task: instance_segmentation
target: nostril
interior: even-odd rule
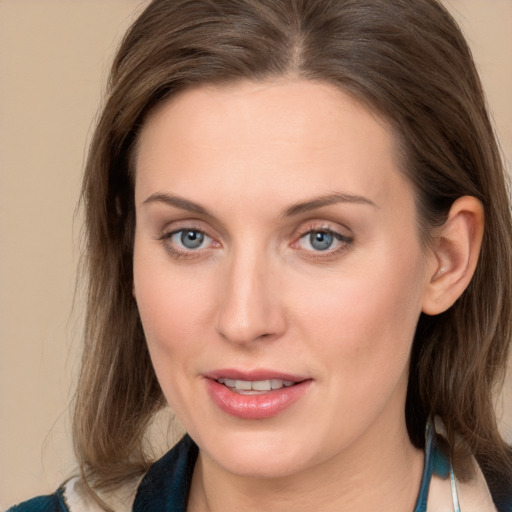
[[[284,332],[286,324],[283,306],[269,287],[271,283],[267,274],[266,278],[258,277],[260,272],[246,266],[239,268],[226,278],[225,287],[219,297],[215,329],[224,339],[233,343],[244,344],[256,341],[269,341],[279,336]]]

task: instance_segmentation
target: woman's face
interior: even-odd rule
[[[230,87],[203,87],[186,91],[151,114],[141,134],[136,161],[136,226],[134,256],[134,291],[154,368],[167,401],[209,462],[239,475],[284,476],[332,460],[360,456],[385,442],[388,436],[406,436],[404,410],[410,349],[432,265],[420,242],[412,188],[400,172],[396,148],[389,126],[349,96],[330,85],[309,81],[284,79],[280,82],[246,83]]]

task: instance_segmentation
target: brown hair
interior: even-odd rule
[[[412,350],[406,417],[410,438],[416,446],[423,447],[426,418],[436,414],[444,420],[457,474],[463,475],[462,446],[468,446],[490,478],[512,474],[512,455],[498,433],[493,403],[495,389],[502,382],[512,327],[512,224],[502,161],[485,106],[481,84],[466,42],[450,14],[435,0],[154,0],[126,34],[113,64],[106,102],[91,145],[83,185],[87,241],[85,261],[89,282],[84,351],[74,418],[75,447],[83,476],[96,489],[117,485],[149,467],[143,443],[145,430],[165,402],[151,365],[135,301],[132,296],[132,250],[135,219],[132,156],[134,144],[148,112],[186,87],[203,84],[235,83],[242,80],[262,80],[289,75],[333,83],[381,114],[394,127],[403,155],[403,170],[414,185],[421,227],[427,244],[431,228],[442,224],[453,201],[464,194],[477,197],[485,208],[485,233],[479,262],[471,284],[454,306],[440,316],[420,318]]]

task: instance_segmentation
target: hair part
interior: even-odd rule
[[[512,476],[512,455],[499,435],[494,409],[494,397],[504,375],[512,327],[512,225],[503,165],[487,111],[482,88],[469,48],[453,19],[437,0],[154,0],[134,23],[121,44],[112,67],[106,104],[91,144],[83,183],[82,202],[86,215],[86,271],[89,279],[84,351],[76,401],[74,428],[75,449],[84,479],[96,490],[115,486],[146,470],[150,462],[143,436],[156,411],[165,403],[151,363],[132,291],[132,263],[135,220],[133,155],[138,134],[151,110],[189,87],[278,79],[289,75],[334,84],[378,113],[393,126],[402,157],[402,168],[415,190],[420,228],[427,245],[432,228],[443,224],[451,205],[461,195],[477,196],[485,208],[485,233],[479,261],[473,280],[461,298],[446,313],[433,317],[421,315],[412,349],[409,384],[405,414],[410,438],[417,447],[423,447],[426,418],[437,415],[444,421],[457,475],[464,478],[468,452],[474,455],[491,480],[501,475]]]

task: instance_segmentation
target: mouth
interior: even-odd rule
[[[215,381],[225,386],[234,392],[244,395],[251,395],[264,394],[272,391],[279,390],[285,387],[291,387],[299,383],[291,380],[276,379],[258,380],[242,380],[226,378],[219,378]]]
[[[225,369],[216,371],[204,376],[207,390],[212,400],[221,410],[230,415],[246,420],[258,420],[277,416],[307,394],[313,383],[313,379],[286,374],[270,370],[242,371]]]

